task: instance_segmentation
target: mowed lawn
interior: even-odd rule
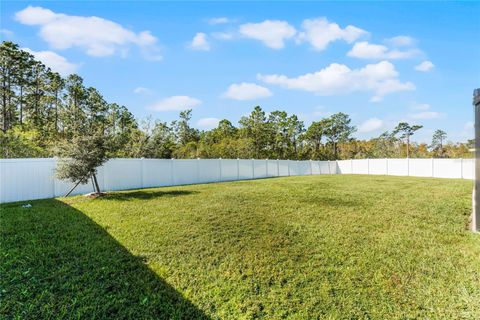
[[[342,175],[292,177],[116,192],[99,199],[88,199],[81,196],[28,202],[33,208],[22,208],[20,203],[1,205],[0,318],[37,319],[83,318],[135,319],[480,319],[480,236],[468,232],[466,227],[471,208],[472,181],[405,177]]]

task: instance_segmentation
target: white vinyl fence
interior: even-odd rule
[[[474,159],[411,159],[402,158],[400,159],[372,159],[350,160],[337,160],[337,174],[363,174],[382,175],[405,176],[447,178],[474,179]]]
[[[111,159],[99,169],[97,177],[101,189],[106,191],[134,189],[161,186],[169,186],[215,182],[253,179],[273,177],[309,175],[316,174],[370,174],[408,176],[473,179],[474,175],[473,159],[378,159],[327,161],[258,160],[232,159],[193,159],[189,160],[159,159]],[[73,185],[67,182],[56,179],[54,173],[57,159],[49,158],[43,159],[6,159],[0,160],[0,203],[56,197],[65,195]],[[73,194],[91,193],[93,189],[91,182],[84,185],[79,185]]]

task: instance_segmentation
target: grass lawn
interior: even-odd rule
[[[33,208],[21,208],[19,202],[0,206],[1,253],[0,260],[0,318],[39,319],[77,318],[142,319],[255,319],[480,319],[480,236],[467,232],[466,227],[471,208],[472,181],[422,178],[348,175],[325,175],[281,178],[119,192],[97,199],[78,197],[31,201]]]

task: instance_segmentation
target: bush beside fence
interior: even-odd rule
[[[134,189],[152,187],[254,179],[273,177],[310,175],[315,174],[369,174],[470,179],[474,177],[474,159],[375,159],[324,161],[265,160],[227,159],[111,159],[99,169],[97,178],[101,189],[108,191]],[[6,159],[0,160],[0,203],[56,197],[63,196],[72,187],[71,183],[56,179],[54,173],[57,159],[51,158],[41,159]],[[73,194],[80,194],[92,192],[93,188],[91,182],[84,185],[79,185]]]

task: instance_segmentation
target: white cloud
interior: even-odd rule
[[[139,94],[148,95],[152,93],[152,91],[150,89],[143,87],[140,86],[140,87],[135,88],[133,92],[137,94]]]
[[[14,33],[10,30],[3,28],[0,29],[0,34],[6,36],[12,36]]]
[[[382,61],[376,64],[369,64],[360,69],[351,69],[345,65],[336,63],[331,64],[325,68],[313,73],[309,73],[292,78],[290,78],[285,75],[263,75],[259,74],[257,78],[267,83],[279,85],[285,88],[302,90],[310,92],[323,96],[339,95],[362,91],[373,92],[374,94],[372,101],[380,101],[386,95],[395,92],[415,89],[414,83],[408,82],[400,82],[398,78],[398,74],[393,64],[387,61]]]
[[[403,35],[401,35],[387,39],[387,42],[392,45],[398,47],[407,46],[411,46],[415,44],[415,40],[412,37]]]
[[[230,85],[226,92],[223,95],[224,97],[236,100],[250,100],[272,96],[271,91],[267,88],[258,85],[253,83],[248,83],[242,82],[244,83]]]
[[[197,124],[199,127],[209,129],[217,127],[220,120],[221,119],[213,118],[201,118],[197,123]]]
[[[423,61],[423,62],[416,66],[415,65],[415,70],[422,72],[427,72],[431,70],[435,67],[433,63],[432,62],[427,60],[428,61]]]
[[[321,18],[304,20],[302,24],[304,31],[300,33],[298,39],[301,41],[308,41],[315,49],[320,51],[325,50],[330,43],[335,41],[342,40],[350,43],[356,40],[362,36],[368,34],[366,31],[351,25],[349,25],[343,29],[338,24],[330,22],[325,17]]]
[[[163,99],[148,107],[148,109],[156,111],[181,111],[193,108],[201,104],[201,100],[187,96],[172,96]]]
[[[416,120],[426,120],[439,118],[444,114],[438,113],[440,112],[429,111],[426,111],[417,113],[413,114],[410,114],[409,117]]]
[[[366,41],[361,42],[357,42],[353,47],[347,54],[348,56],[357,58],[366,59],[379,59],[377,60],[386,59],[402,59],[414,57],[421,52],[417,49],[410,49],[402,51],[400,50],[389,50],[385,45],[371,44]]]
[[[212,25],[224,24],[232,22],[229,18],[225,17],[216,17],[208,20],[208,22],[211,26]]]
[[[108,56],[119,53],[124,55],[128,50],[129,46],[134,45],[140,48],[142,53],[147,59],[156,60],[160,60],[161,57],[156,46],[157,38],[152,35],[149,31],[144,31],[137,33],[124,28],[119,24],[109,20],[94,16],[75,16],[59,13],[40,7],[29,6],[15,14],[16,20],[23,24],[40,27],[40,36],[44,40],[52,47],[60,50],[75,47],[79,48],[85,51],[87,55],[98,57]]]
[[[48,67],[53,71],[57,72],[63,76],[66,76],[70,74],[75,73],[79,66],[70,62],[64,57],[52,51],[35,51],[28,48],[22,48],[22,50],[28,52],[34,56],[36,60],[41,61],[44,65]]]
[[[207,51],[211,50],[210,49],[210,45],[207,39],[207,35],[204,33],[196,33],[196,34],[189,45],[190,48],[194,50]]]
[[[358,132],[362,133],[366,133],[378,130],[384,126],[384,121],[380,119],[376,118],[372,118],[367,120],[360,125],[358,129]]]
[[[221,40],[231,40],[235,37],[234,33],[230,32],[215,32],[210,34],[213,38]]]
[[[413,103],[412,104],[410,108],[413,110],[425,111],[429,109],[430,109],[431,106],[428,104],[420,104],[415,102]]]
[[[249,23],[241,25],[239,31],[242,36],[258,40],[262,42],[267,46],[274,49],[282,49],[285,45],[285,41],[293,37],[296,33],[296,29],[285,21],[273,20],[266,20],[260,23]]]

